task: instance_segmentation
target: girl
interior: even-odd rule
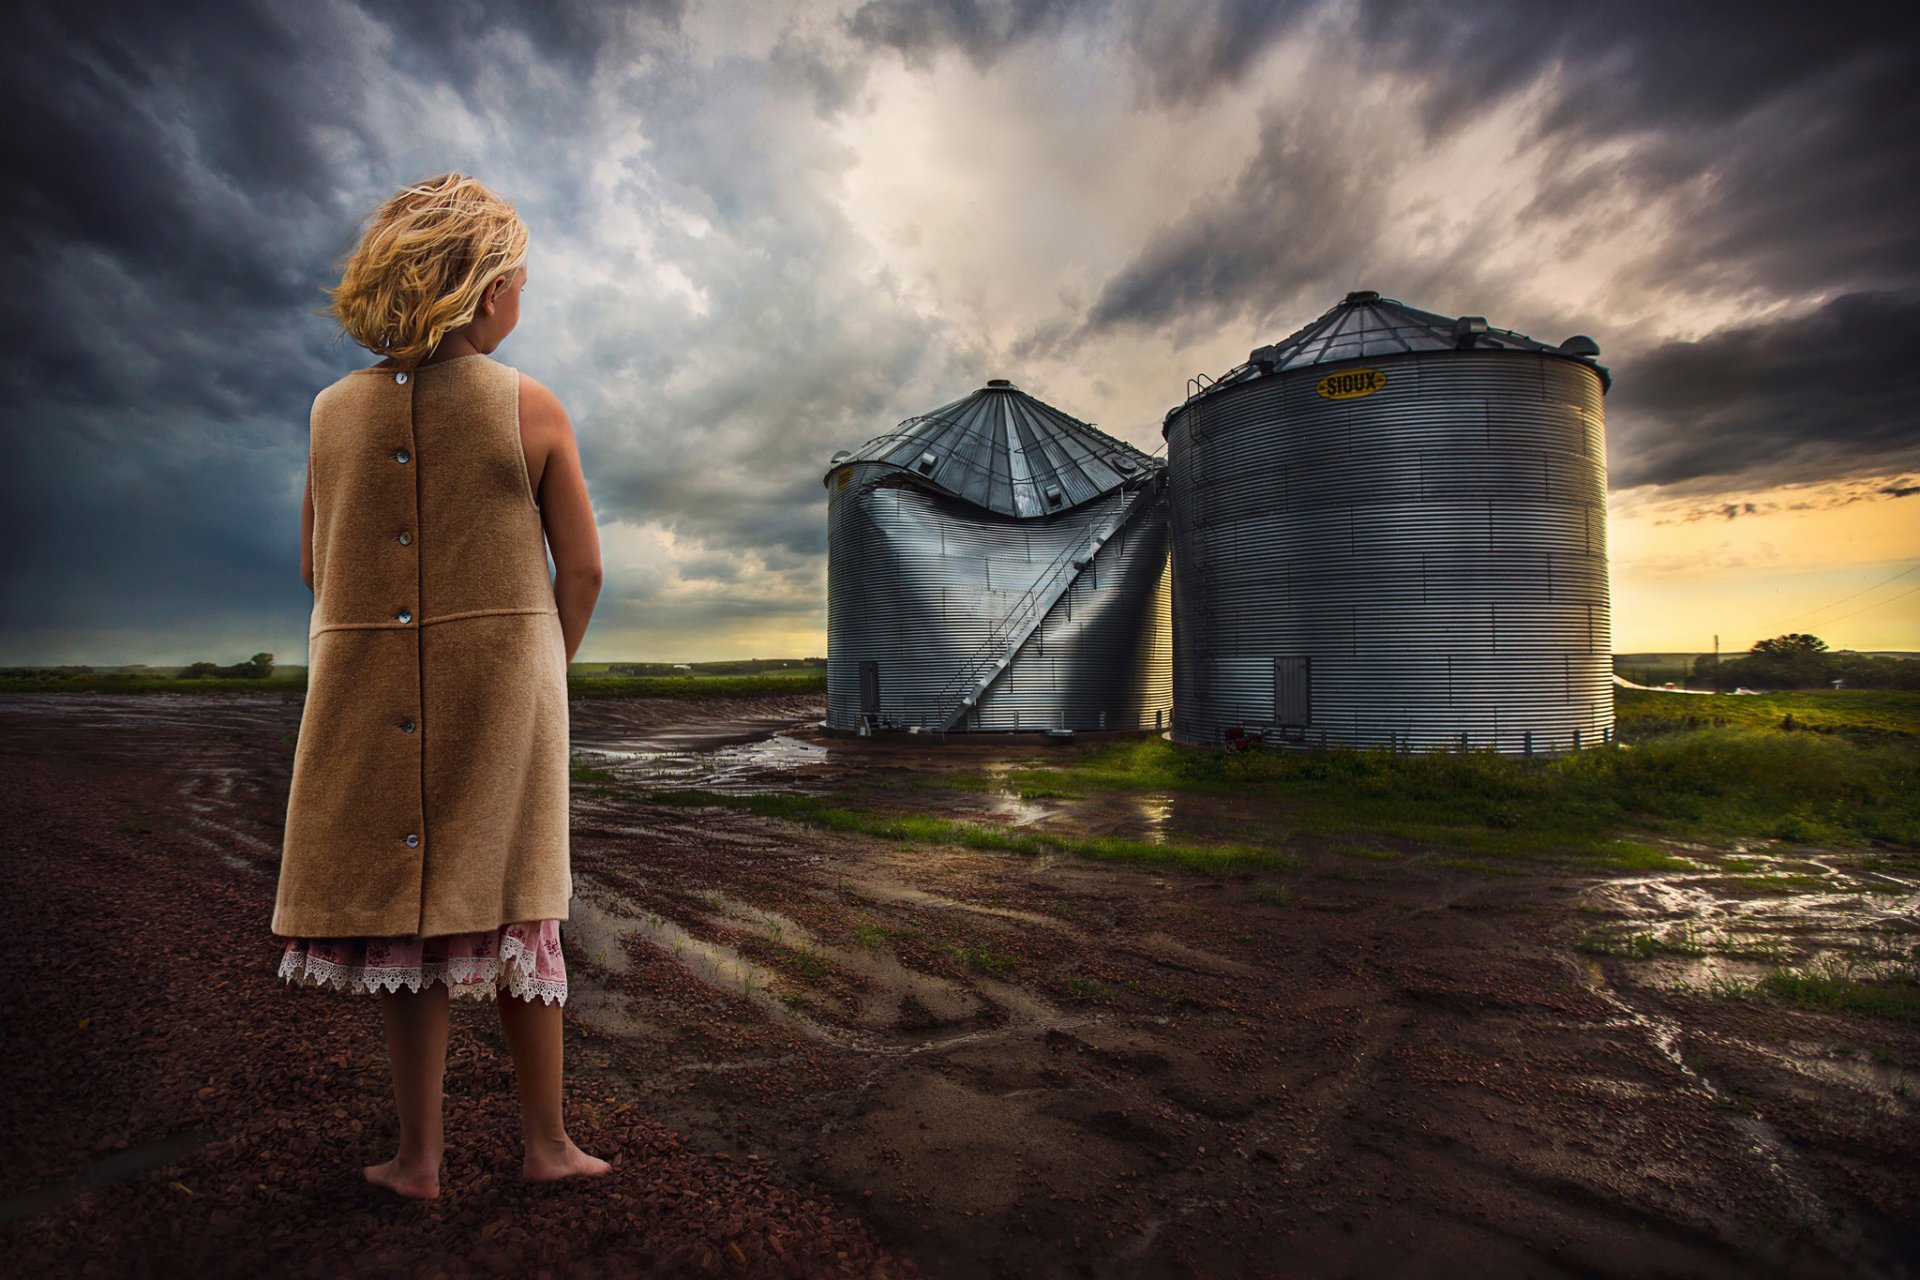
[[[344,375],[314,398],[301,567],[313,595],[308,687],[295,754],[272,932],[285,940],[280,976],[380,996],[398,1111],[398,1155],[363,1171],[369,1180],[407,1197],[436,1198],[443,1147],[442,1091],[451,997],[493,998],[516,1069],[525,1131],[524,1176],[534,1180],[606,1173],[610,1165],[575,1146],[562,1121],[562,1011],[567,988],[559,931],[571,893],[568,838],[568,724],[565,675],[593,612],[602,578],[597,534],[570,422],[555,396],[538,382],[489,357],[518,323],[530,236],[512,207],[476,180],[455,171],[401,189],[374,213],[324,311],[382,362]]]

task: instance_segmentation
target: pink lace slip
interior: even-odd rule
[[[278,975],[291,984],[305,982],[357,993],[397,990],[403,985],[416,992],[438,979],[446,984],[452,998],[493,999],[503,990],[516,997],[566,1003],[567,981],[557,919],[502,924],[498,929],[427,937],[334,937],[289,939],[283,949]]]

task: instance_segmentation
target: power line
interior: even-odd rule
[[[1916,586],[1879,602],[1826,621],[1818,625],[1824,627],[1829,626],[1836,622],[1879,608],[1920,591],[1920,586]]]
[[[1920,562],[1916,562],[1883,581],[1817,608],[1803,612],[1784,621],[1792,622],[1821,612],[1869,593],[1920,569]],[[1896,599],[1901,597],[1896,596],[1889,599]],[[1830,618],[1829,622],[1838,620]]]

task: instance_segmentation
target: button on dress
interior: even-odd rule
[[[517,370],[476,353],[402,372],[371,367],[345,375],[316,396],[311,415],[314,604],[309,629],[308,688],[295,750],[272,932],[288,939],[284,957],[310,978],[323,940],[334,986],[345,969],[367,976],[371,951],[383,961],[424,942],[413,972],[474,973],[470,959],[485,952],[499,962],[543,952],[570,900],[566,660],[539,508],[533,497],[520,441]]]

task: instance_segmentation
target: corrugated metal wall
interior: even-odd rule
[[[1135,484],[1056,516],[1024,520],[1001,515],[915,483],[893,465],[853,463],[829,474],[828,726],[855,730],[862,717],[862,664],[877,704],[869,713],[880,727],[936,729],[956,677],[1023,596],[1059,564],[1072,583],[956,729],[985,731],[1154,729],[1167,722],[1171,707],[1171,605],[1167,494],[1163,471],[1156,467]],[[1125,509],[1126,519],[1077,573],[1061,556]]]
[[[1601,378],[1580,361],[1523,352],[1465,350],[1379,357],[1356,364],[1388,375],[1385,389],[1360,398],[1334,401],[1315,392],[1324,364],[1253,379],[1193,399],[1169,416],[1167,431],[1172,504],[1175,739],[1216,746],[1233,726],[1302,744],[1547,752],[1599,745],[1612,734],[1611,625],[1606,550],[1606,464]]]

